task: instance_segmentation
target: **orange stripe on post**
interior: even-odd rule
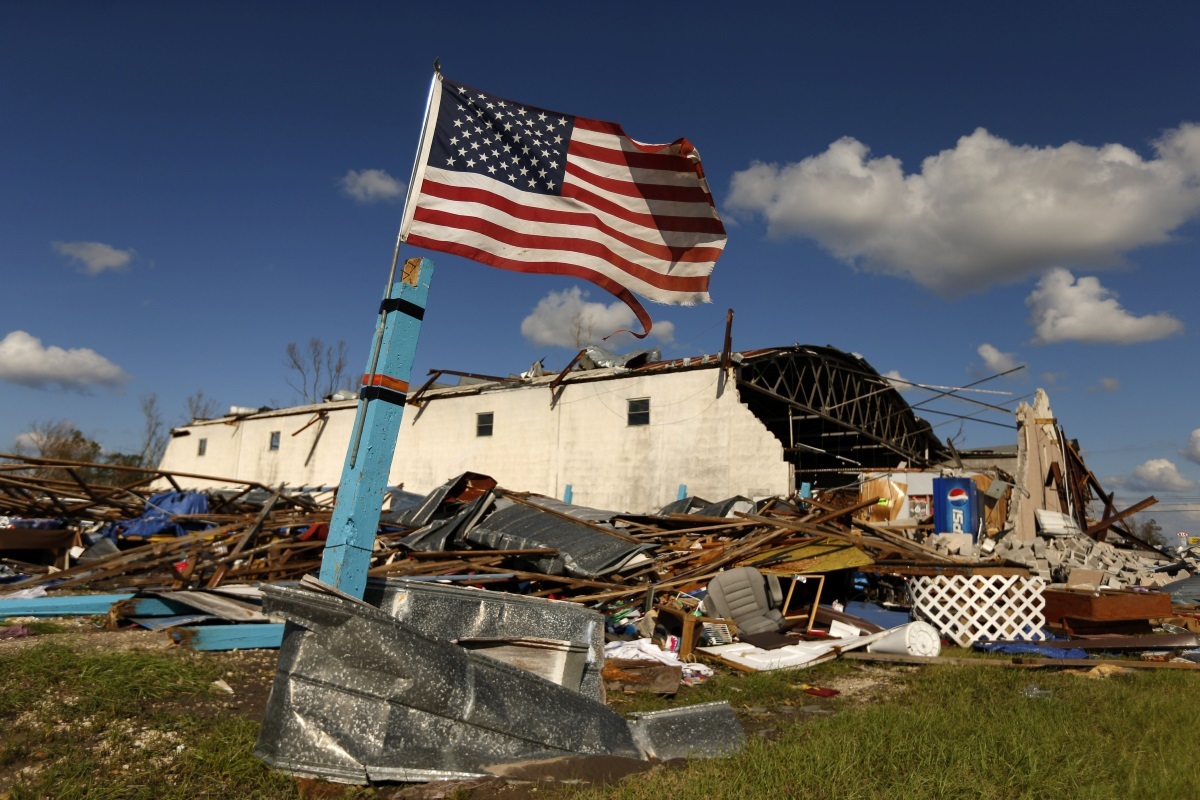
[[[399,380],[382,374],[364,374],[362,377],[362,386],[375,386],[405,394],[409,391],[409,386],[408,382]]]

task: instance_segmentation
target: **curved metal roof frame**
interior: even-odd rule
[[[783,443],[789,461],[794,464],[798,475],[851,468],[876,469],[896,468],[903,463],[910,467],[926,467],[944,459],[948,454],[928,423],[917,416],[893,385],[862,358],[830,347],[800,345],[744,354],[736,374],[739,396]]]

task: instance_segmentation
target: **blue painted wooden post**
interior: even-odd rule
[[[381,307],[370,360],[361,387],[354,431],[343,470],[320,573],[322,581],[358,598],[363,597],[372,550],[400,425],[434,264],[429,259],[413,258],[405,262],[401,279],[390,286]]]

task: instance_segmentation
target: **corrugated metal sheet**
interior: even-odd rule
[[[415,580],[393,578],[367,582],[366,600],[392,617],[430,637],[446,641],[473,638],[499,638],[538,637],[580,643],[588,648],[587,660],[578,691],[597,700],[604,699],[600,673],[603,665],[604,617],[600,613],[573,603],[555,601],[501,592],[462,588]]]
[[[514,505],[495,512],[464,535],[468,541],[488,549],[516,549],[551,548],[558,551],[558,555],[530,559],[537,569],[545,574],[566,575],[584,578],[595,578],[617,570],[633,556],[650,548],[648,544],[632,541],[614,532],[610,534],[589,525],[549,513],[545,510],[524,505]]]
[[[280,654],[278,671],[254,753],[266,762],[286,772],[356,783],[378,780],[420,781],[481,774],[488,765],[577,754],[610,755],[637,758],[641,756],[627,721],[598,701],[520,669],[423,634],[368,604],[307,590],[264,586],[266,609],[289,619]]]

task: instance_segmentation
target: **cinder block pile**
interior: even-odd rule
[[[934,548],[949,555],[985,559],[995,556],[1027,566],[1033,574],[1049,583],[1067,583],[1074,570],[1092,570],[1101,574],[1100,585],[1110,588],[1144,587],[1157,588],[1200,572],[1200,561],[1190,556],[1184,557],[1186,567],[1173,571],[1158,571],[1174,562],[1165,556],[1157,557],[1143,550],[1123,549],[1106,542],[1097,542],[1081,534],[1062,536],[1043,536],[1023,541],[1011,535],[974,544],[969,535],[943,534],[932,537]]]

